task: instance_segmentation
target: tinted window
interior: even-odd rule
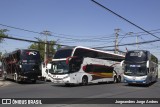
[[[54,61],[56,62],[52,62],[52,66],[50,70],[49,71],[50,73],[55,74],[64,74],[69,72],[69,67],[66,63],[66,61]]]
[[[83,57],[88,57],[93,58],[97,57],[97,52],[90,50],[78,48],[75,50],[74,56]]]
[[[69,62],[69,72],[71,73],[79,71],[81,67],[82,61],[83,63],[83,58],[75,57],[76,58],[72,58]]]
[[[22,66],[22,70],[23,72],[27,72],[31,71],[38,72],[39,71],[40,73],[39,65],[36,65],[32,64],[34,65],[28,64],[23,64]]]
[[[145,64],[140,64],[142,65],[127,65],[125,68],[124,74],[126,75],[133,76],[143,76],[147,74],[147,66],[146,68]]]
[[[113,67],[104,66],[100,65],[87,65],[86,68],[86,72],[90,72],[101,73],[113,73]]]
[[[127,54],[126,52],[125,61],[134,62],[140,62],[147,61],[148,57],[147,56],[147,52],[145,51],[129,51]]]
[[[55,55],[54,58],[55,59],[65,58],[70,57],[72,53],[72,49],[65,49],[63,50],[58,50]]]
[[[93,58],[104,59],[108,60],[119,61],[119,62],[125,59],[124,58],[124,57],[114,55],[106,53],[93,51],[94,50],[90,50],[79,48],[78,47],[75,51],[74,56],[83,57],[88,57]]]
[[[105,53],[100,53],[99,51],[97,58],[109,60],[115,61],[119,61],[119,62],[125,59],[124,58],[124,57],[114,55]]]

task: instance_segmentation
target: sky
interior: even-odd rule
[[[130,24],[94,3],[90,0],[0,0],[0,11],[1,15],[0,20],[0,29],[6,29],[10,30],[7,33],[9,36],[26,39],[32,40],[36,40],[35,37],[45,40],[45,36],[40,34],[11,28],[10,27],[2,26],[3,25],[19,28],[36,32],[50,31],[52,36],[48,36],[48,40],[55,40],[59,44],[71,46],[84,46],[93,48],[100,47],[104,47],[102,49],[106,50],[110,49],[114,49],[115,41],[115,29],[120,29],[118,33],[119,35],[118,39],[119,45],[124,44],[140,42],[148,41],[153,40],[157,40],[157,38],[152,36],[148,34],[136,27]],[[160,0],[94,0],[120,15],[137,25],[159,37],[160,37],[160,11]],[[0,44],[0,51],[4,53],[12,51],[18,48],[23,49],[28,48],[31,44],[31,43],[19,41],[5,39],[5,41]],[[118,48],[122,51],[126,51],[126,47],[129,50],[133,50],[138,49],[148,50],[160,59],[160,51],[159,42],[155,42],[147,44],[128,46],[121,46]],[[113,47],[107,47],[111,45]]]

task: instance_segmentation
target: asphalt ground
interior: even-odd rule
[[[124,83],[112,84],[108,83],[96,84],[90,84],[86,86],[75,86],[67,87],[63,85],[54,84],[51,82],[47,82],[39,81],[38,80],[36,84],[33,84],[30,82],[25,83],[21,84],[16,83],[12,80],[2,81],[2,79],[0,79],[0,85],[1,83],[0,92],[0,98],[92,98],[141,98],[160,98],[160,80],[159,78],[158,82],[154,83],[149,86],[133,85],[130,86]],[[7,107],[15,107],[19,106],[28,107],[60,107],[152,107],[150,106],[156,107],[154,106],[159,107],[160,105],[158,104],[84,104],[80,100],[80,104],[56,104],[36,105],[7,105]],[[5,105],[0,105],[0,107],[2,106],[3,107]]]

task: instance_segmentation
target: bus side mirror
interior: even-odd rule
[[[124,62],[124,61],[125,60],[121,61],[120,66],[123,66]]]

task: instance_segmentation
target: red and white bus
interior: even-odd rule
[[[108,82],[120,82],[123,74],[123,71],[120,63],[123,59],[124,61],[124,55],[115,54],[110,52],[99,50],[94,49],[80,46],[75,47],[63,48],[57,51],[51,63],[47,65],[47,70],[42,70],[42,74],[44,71],[48,76],[47,78],[53,82],[55,83],[74,84],[81,84],[86,85],[89,83]]]

